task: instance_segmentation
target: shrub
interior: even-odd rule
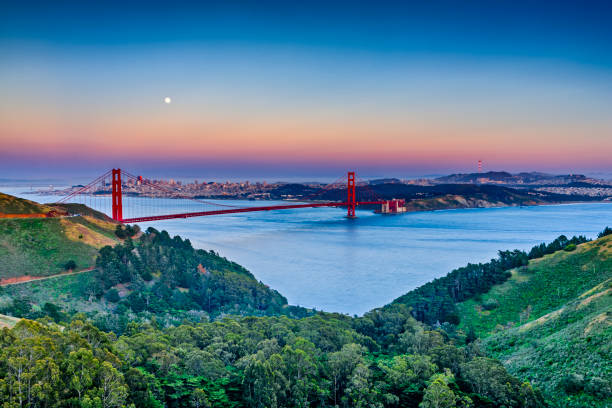
[[[574,251],[577,247],[576,244],[571,243],[573,244],[569,244],[563,249],[568,252]]]
[[[115,303],[119,301],[121,299],[117,290],[113,288],[111,288],[105,295],[106,300],[110,302]]]
[[[115,235],[120,239],[124,239],[128,236],[127,235],[125,231],[122,226],[123,225],[117,225],[115,231]]]
[[[460,318],[459,314],[455,312],[450,312],[446,317],[446,321],[454,325],[458,325],[460,322]]]
[[[115,230],[115,234],[118,238],[123,239],[127,238],[128,237],[133,237],[140,232],[140,227],[137,225],[132,226],[130,225],[117,225]]]
[[[609,381],[605,380],[604,378],[598,377],[592,377],[588,382],[585,387],[585,391],[590,394],[601,399],[607,398],[612,396],[612,386]]]
[[[585,385],[584,376],[575,373],[571,373],[564,377],[561,381],[561,385],[565,391],[569,394],[574,394],[579,392],[583,390]]]
[[[54,321],[58,322],[62,317],[61,309],[56,305],[52,303],[46,302],[42,308],[42,310],[47,316],[51,317]]]
[[[489,299],[482,304],[482,307],[486,310],[492,310],[498,307],[498,301],[495,299]]]
[[[152,280],[153,278],[153,277],[150,271],[148,269],[143,272],[142,272],[141,276],[144,281],[148,282]]]
[[[28,317],[32,311],[32,306],[29,300],[24,298],[14,298],[12,304],[12,305],[5,313],[9,314],[16,317]]]

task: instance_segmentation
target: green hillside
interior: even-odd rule
[[[94,266],[95,258],[99,249],[106,245],[114,245],[119,241],[113,232],[117,224],[104,215],[81,205],[66,205],[59,207],[42,206],[33,202],[4,194],[0,194],[0,213],[11,214],[35,214],[46,213],[52,210],[66,214],[66,216],[49,218],[0,218],[0,279],[13,278],[25,276],[46,276],[63,272],[67,263],[71,260],[75,262],[77,270]]]
[[[260,282],[247,270],[215,253],[193,248],[190,242],[150,228],[141,233],[139,228],[123,227],[123,234],[116,231],[118,225],[105,215],[80,204],[49,205],[48,209],[65,216],[48,217],[0,218],[0,311],[12,316],[34,318],[52,315],[56,318],[71,316],[79,312],[85,312],[102,327],[118,331],[124,330],[128,320],[145,320],[154,315],[169,324],[178,324],[184,319],[197,321],[226,314],[267,315],[284,314],[299,316],[310,314],[308,310],[287,305],[285,297]],[[33,214],[39,214],[47,207],[11,196],[4,195],[10,207],[0,207],[0,212],[17,208],[30,208]],[[72,260],[76,264],[75,271],[96,267],[93,271],[71,275],[63,274]],[[57,275],[54,279],[31,280],[30,277],[45,277]]]
[[[42,205],[32,201],[19,198],[6,194],[0,192],[0,213],[11,214],[43,214],[47,213],[52,209],[48,206]]]
[[[472,328],[478,337],[483,338],[483,346],[493,356],[501,360],[511,373],[529,381],[542,389],[546,397],[554,402],[552,406],[569,407],[607,407],[612,405],[612,387],[609,380],[612,375],[612,235],[591,242],[579,245],[572,251],[561,251],[529,262],[528,266],[512,270],[512,277],[503,284],[496,285],[487,293],[457,305],[461,321],[460,327],[468,331]]]

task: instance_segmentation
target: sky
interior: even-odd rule
[[[352,168],[365,178],[386,176],[413,177],[475,171],[477,160],[483,160],[485,170],[538,171],[612,176],[612,5],[608,2],[518,1],[431,1],[391,2],[286,2],[259,1],[177,2],[4,2],[0,21],[0,179],[92,178],[115,166],[151,177],[197,178],[292,179],[335,178]]]

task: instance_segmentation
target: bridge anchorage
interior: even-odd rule
[[[358,182],[354,171],[347,173],[345,185],[340,179],[325,186],[312,197],[307,197],[296,203],[264,206],[237,206],[230,202],[223,203],[204,200],[182,193],[183,186],[179,183],[159,181],[152,181],[141,176],[135,176],[118,168],[107,172],[87,185],[74,190],[70,194],[58,201],[58,203],[78,202],[111,215],[112,220],[124,223],[133,223],[226,214],[306,208],[331,207],[347,207],[347,218],[355,218],[357,206],[380,206],[376,213],[389,214],[405,212],[405,200],[381,200],[366,182]],[[341,191],[346,188],[346,200],[342,199]]]

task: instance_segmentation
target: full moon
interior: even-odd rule
[[[166,97],[165,96],[164,101],[166,104],[170,104],[171,103],[171,99],[170,97]]]

